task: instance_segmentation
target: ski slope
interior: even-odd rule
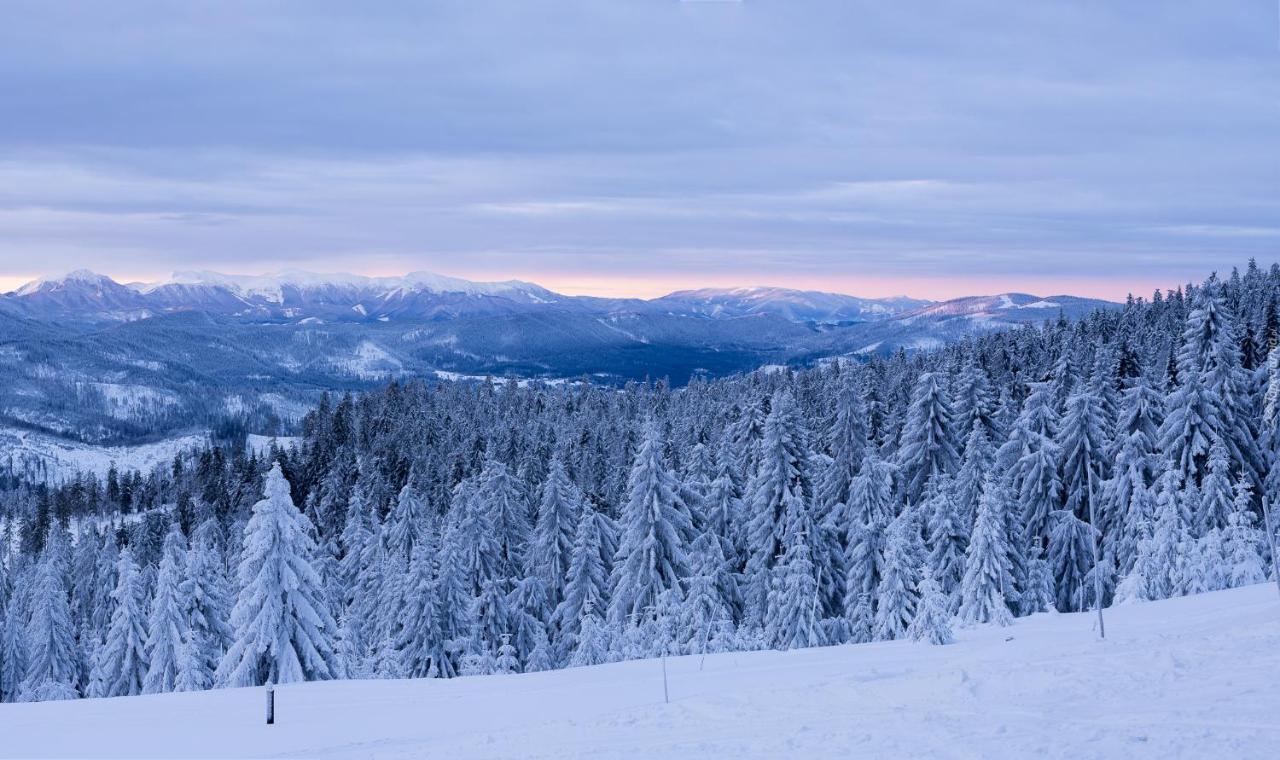
[[[1091,614],[1038,615],[1006,628],[965,629],[951,647],[893,642],[786,652],[759,652],[669,659],[670,704],[663,704],[662,662],[650,660],[535,674],[438,680],[337,682],[289,685],[277,688],[277,725],[264,726],[264,691],[255,689],[0,706],[0,757],[270,757],[360,758],[669,757],[695,758],[866,757],[1276,758],[1280,752],[1280,596],[1272,583],[1107,611],[1107,641],[1098,641]]]

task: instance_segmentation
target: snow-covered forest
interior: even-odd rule
[[[1280,269],[1251,266],[1244,273],[1129,302],[1125,309],[984,336],[937,351],[698,381],[674,391],[661,382],[628,386],[407,383],[362,396],[328,400],[308,416],[300,445],[264,456],[218,448],[193,452],[154,472],[82,477],[54,488],[5,483],[6,545],[0,589],[0,698],[7,701],[119,695],[332,678],[433,677],[552,669],[665,654],[801,647],[905,638],[946,645],[955,626],[996,624],[1048,609],[1072,611],[1125,604],[1251,584],[1267,578],[1272,547],[1263,524],[1263,505],[1280,490],[1280,471],[1273,477],[1280,398]]]

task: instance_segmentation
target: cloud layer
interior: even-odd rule
[[[529,278],[568,288],[646,293],[694,283],[822,286],[877,296],[910,288],[925,297],[1004,289],[1077,290],[1113,297],[1280,253],[1280,74],[1274,6],[1250,2],[888,3],[884,2],[378,3],[369,8],[329,2],[68,4],[10,2],[0,36],[0,279],[88,266],[128,278],[192,267],[253,272],[292,266],[385,273],[425,268],[465,276]]]

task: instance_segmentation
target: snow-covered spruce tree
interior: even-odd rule
[[[340,563],[340,575],[348,596],[343,600],[343,608],[350,608],[353,604],[360,585],[362,562],[367,546],[373,541],[374,535],[370,521],[369,509],[363,494],[363,490],[358,483],[351,491],[346,512],[346,518],[340,536],[340,543],[343,553]]]
[[[78,695],[74,679],[76,671],[76,645],[66,589],[66,570],[60,551],[45,551],[34,572],[34,581],[30,591],[30,617],[25,630],[26,658],[26,673],[20,688],[20,700],[27,701],[73,699]],[[45,546],[53,541],[51,530]]]
[[[845,618],[847,623],[846,630],[846,638],[848,643],[866,643],[873,640],[874,616],[871,593],[860,593],[850,604],[846,602]]]
[[[177,672],[173,690],[180,692],[207,690],[212,684],[212,673],[208,668],[203,656],[196,632],[192,629],[188,629],[181,642],[177,659]]]
[[[584,498],[581,492],[568,476],[560,457],[554,457],[542,487],[528,561],[530,572],[541,579],[547,591],[549,603],[554,606],[560,602],[574,542],[575,526],[583,509]]]
[[[608,576],[601,552],[601,522],[585,514],[578,524],[565,580],[563,597],[552,615],[552,627],[555,632],[554,644],[557,661],[564,663],[577,648],[579,631],[587,607],[592,606],[598,616],[604,609],[608,594]]]
[[[947,479],[939,479],[943,483],[931,485],[931,497],[928,501],[929,522],[927,531],[929,552],[927,564],[931,577],[949,600],[949,611],[954,612],[959,597],[955,594],[964,573],[966,552],[969,539],[967,527],[957,508],[953,484]]]
[[[1153,515],[1154,506],[1150,488],[1155,479],[1153,450],[1148,448],[1150,441],[1141,431],[1128,433],[1116,452],[1112,475],[1102,486],[1099,502],[1100,511],[1099,518],[1102,524],[1103,556],[1111,557],[1122,577],[1132,566],[1136,556],[1140,526]],[[1130,397],[1127,393],[1125,399],[1127,404]]]
[[[1054,579],[1048,562],[1044,557],[1041,548],[1037,545],[1032,545],[1026,558],[1027,572],[1026,580],[1020,589],[1017,610],[1019,615],[1028,615],[1055,610],[1055,592]],[[1022,538],[1020,534],[1011,537]]]
[[[145,645],[147,637],[146,624],[147,620],[145,591],[141,574],[130,548],[121,551],[117,567],[117,583],[113,593],[115,607],[105,641],[97,656],[97,667],[103,686],[102,697],[129,696],[142,693],[144,680],[148,667]]]
[[[485,464],[477,485],[476,497],[488,516],[498,548],[498,558],[497,577],[507,580],[517,577],[524,571],[524,556],[531,533],[530,508],[523,483],[501,462],[490,458]]]
[[[1073,512],[1081,520],[1090,520],[1090,498],[1097,498],[1097,489],[1109,474],[1106,466],[1105,443],[1109,436],[1101,397],[1085,384],[1068,398],[1057,441],[1061,459],[1061,479],[1065,500],[1065,508]]]
[[[817,646],[823,643],[820,615],[821,607],[813,564],[809,558],[809,550],[804,534],[790,537],[791,544],[779,565],[773,569],[765,622],[765,634],[773,647],[780,650]]]
[[[175,523],[166,536],[147,623],[147,635],[145,649],[148,666],[143,683],[143,693],[161,693],[174,691],[180,667],[179,659],[184,649],[184,637],[189,627],[180,588],[185,570],[187,549],[185,537]]]
[[[836,401],[835,415],[827,434],[827,445],[830,451],[831,461],[823,471],[817,486],[817,499],[827,513],[849,500],[851,484],[861,468],[867,444],[867,413],[860,391],[851,373],[842,381]]]
[[[1184,551],[1192,539],[1181,507],[1182,495],[1179,471],[1171,467],[1162,476],[1156,487],[1155,519],[1149,544],[1146,550],[1148,556],[1143,557],[1141,548],[1139,561],[1147,568],[1147,582],[1151,599],[1163,599],[1182,594],[1186,583]]]
[[[996,407],[994,395],[991,390],[989,379],[980,362],[971,355],[959,373],[954,389],[954,405],[956,429],[965,434],[976,429],[981,431],[983,436],[989,440],[999,436],[999,429],[995,422]],[[967,441],[964,450],[969,450]]]
[[[575,637],[573,647],[567,663],[572,667],[588,666],[608,662],[610,658],[608,637],[605,623],[592,601],[588,599],[582,610],[579,626],[579,632]]]
[[[1215,438],[1210,447],[1207,471],[1201,484],[1199,508],[1196,512],[1193,533],[1197,536],[1206,536],[1213,530],[1221,530],[1226,527],[1228,518],[1233,510],[1234,491],[1230,471],[1227,448],[1220,439]]]
[[[1257,434],[1249,408],[1248,381],[1242,368],[1235,318],[1222,296],[1222,286],[1212,279],[1197,291],[1194,308],[1188,314],[1177,358],[1178,385],[1167,400],[1168,414],[1160,432],[1161,446],[1165,455],[1172,459],[1184,482],[1199,485],[1208,472],[1209,450],[1215,438],[1222,441],[1228,452],[1232,472],[1243,472],[1255,483],[1260,480],[1261,463],[1256,446]]]
[[[389,554],[397,560],[403,567],[407,566],[417,543],[423,540],[429,527],[427,510],[420,495],[412,483],[414,475],[411,471],[408,481],[402,488],[383,528],[386,534],[386,543]]]
[[[807,448],[807,435],[793,397],[789,392],[779,392],[773,397],[759,449],[759,465],[751,484],[747,501],[748,521],[748,553],[744,592],[748,616],[755,622],[763,623],[772,579],[772,570],[786,549],[788,527],[812,518],[813,497]],[[787,509],[805,514],[788,514]]]
[[[188,676],[193,682],[212,683],[213,674],[233,640],[233,633],[229,625],[231,597],[224,561],[216,538],[217,524],[211,519],[203,522],[195,531],[178,597],[184,605],[184,616],[189,625],[190,644],[201,672]]]
[[[549,643],[547,627],[551,614],[551,610],[545,586],[541,578],[534,574],[516,581],[514,587],[508,596],[508,603],[510,619],[509,626],[512,644],[515,648],[522,667],[532,658],[539,646],[547,647]]]
[[[1260,549],[1265,541],[1261,531],[1254,526],[1255,517],[1252,511],[1252,490],[1247,478],[1243,477],[1237,483],[1231,513],[1228,518],[1228,524],[1223,533],[1223,553],[1226,565],[1226,585],[1231,588],[1262,582],[1267,578]]]
[[[944,473],[954,472],[960,462],[952,411],[941,374],[933,372],[925,372],[918,378],[902,430],[896,459],[902,473],[905,497],[910,502],[918,502],[932,478]]]
[[[989,483],[979,504],[977,516],[966,552],[964,574],[959,587],[959,620],[965,624],[994,622],[999,625],[1008,625],[1012,622],[1009,607],[1011,601],[1006,594],[1013,583],[1010,576],[1008,540],[1004,524],[1005,512],[1012,506],[1005,501],[1007,492],[996,486],[993,478]]]
[[[934,645],[944,645],[953,643],[954,637],[950,623],[951,614],[948,599],[930,573],[926,569],[917,585],[917,591],[919,598],[919,608],[908,629],[908,634],[911,639],[917,641],[926,641]]]
[[[8,603],[0,630],[0,702],[15,702],[21,696],[21,684],[27,672],[27,647],[23,606],[16,597],[21,593],[25,595],[25,589],[18,588]]]
[[[512,643],[510,634],[504,634],[501,643],[498,647],[495,662],[495,672],[499,674],[511,674],[520,672],[520,664],[516,648]]]
[[[960,467],[955,477],[952,494],[957,517],[966,534],[974,519],[985,479],[995,466],[995,452],[982,424],[976,421],[966,441]]]
[[[632,467],[628,483],[628,498],[622,509],[621,536],[610,581],[611,592],[608,620],[615,629],[625,629],[647,608],[655,606],[664,591],[678,587],[688,573],[687,546],[692,539],[693,526],[686,507],[678,497],[676,480],[661,457],[664,444],[658,425],[649,423]]]
[[[217,670],[216,680],[226,686],[242,686],[310,680],[325,680],[342,673],[333,647],[338,626],[328,611],[319,577],[310,561],[315,548],[310,522],[293,504],[289,485],[276,462],[265,477],[264,498],[255,504],[244,532],[244,551],[238,571],[240,590],[231,618],[235,639]]]
[[[885,531],[895,512],[893,483],[896,467],[880,458],[874,447],[869,447],[863,466],[852,484],[850,501],[841,512],[833,513],[832,517],[847,535],[845,565],[846,569],[844,607],[847,616],[854,610],[861,594],[874,595],[882,576]],[[860,623],[849,619],[855,627]]]
[[[429,538],[414,545],[405,586],[412,591],[405,595],[405,607],[401,614],[403,623],[396,646],[401,653],[401,667],[409,677],[428,677],[433,663],[433,645],[438,645],[442,637],[437,617],[436,586],[436,550]],[[348,647],[346,639],[358,635],[344,620],[339,622],[343,633],[342,657],[347,660],[348,673],[356,663],[361,645],[353,642]]]
[[[883,553],[884,561],[881,579],[876,589],[877,601],[872,632],[874,640],[888,640],[901,638],[914,618],[918,602],[917,586],[920,569],[912,544],[917,542],[919,529],[912,517],[905,512],[889,524]]]
[[[1093,564],[1092,547],[1090,533],[1093,529],[1088,523],[1076,517],[1072,511],[1063,509],[1051,513],[1048,558],[1055,580],[1056,606],[1059,611],[1079,611],[1087,608],[1087,596],[1092,590],[1085,588]]]
[[[733,586],[733,578],[727,567],[718,538],[709,531],[699,536],[690,548],[691,574],[687,581],[688,587],[677,628],[682,640],[677,642],[683,650],[693,654],[699,654],[712,651],[711,646],[721,622],[732,619],[731,606],[725,590],[726,585]]]

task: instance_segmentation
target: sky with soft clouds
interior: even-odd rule
[[[183,268],[258,273],[287,268],[384,274],[423,270],[481,279],[527,278],[566,292],[651,295],[686,286],[773,284],[873,295],[951,296],[1012,290],[1114,297],[1195,279],[1257,257],[1264,265],[1280,259],[1280,26],[1274,0],[898,2],[599,0],[338,3],[325,0],[90,3],[4,0],[0,28],[0,290],[42,274],[87,267],[122,279],[156,279]]]

